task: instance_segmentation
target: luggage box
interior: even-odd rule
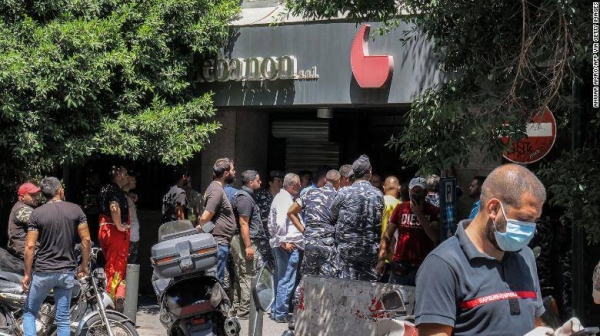
[[[211,234],[201,233],[176,238],[160,242],[151,247],[151,261],[155,271],[160,277],[167,278],[175,278],[186,274],[203,271],[207,270],[217,264],[217,244],[214,238]]]

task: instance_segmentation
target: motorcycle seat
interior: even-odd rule
[[[0,279],[3,279],[7,281],[16,283],[21,284],[21,280],[23,279],[23,276],[18,274],[2,271],[0,271]]]

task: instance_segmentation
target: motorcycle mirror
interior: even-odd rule
[[[271,269],[265,264],[260,269],[256,276],[252,282],[252,293],[256,306],[258,310],[267,311],[270,307],[274,301],[275,295],[274,282],[273,273]]]
[[[389,293],[382,296],[381,300],[384,310],[388,311],[401,310],[406,310],[406,304],[408,304],[407,298],[408,298],[406,291],[403,289],[397,289]]]

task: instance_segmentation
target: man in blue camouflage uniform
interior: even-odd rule
[[[361,155],[352,165],[355,181],[352,185],[339,190],[333,202],[331,209],[331,219],[335,226],[335,240],[337,247],[337,263],[336,268],[339,273],[338,277],[344,279],[371,281],[377,281],[379,277],[376,270],[384,204],[382,192],[372,186],[369,181],[372,172],[372,168],[369,159],[366,155]]]
[[[271,206],[274,196],[279,193],[279,192],[283,186],[283,179],[285,175],[282,171],[271,170],[269,175],[268,184],[268,188],[257,191],[254,195],[257,204],[260,210],[260,214],[264,231],[265,239],[257,240],[257,248],[261,254],[263,262],[268,264],[273,271],[275,266],[273,253],[269,244],[271,237],[268,230],[268,219]]]
[[[335,257],[335,228],[332,224],[330,210],[332,204],[340,184],[341,175],[337,170],[333,169],[327,172],[325,176],[326,180],[325,185],[319,188],[315,188],[296,199],[294,203],[290,208],[287,215],[297,228],[300,228],[304,235],[305,248],[303,261],[300,270],[301,275],[329,277],[336,277],[333,261]],[[294,294],[293,305],[295,313],[298,306],[300,297],[303,290],[303,282],[301,280]],[[304,227],[297,216],[303,211],[305,224]]]
[[[304,234],[305,246],[305,252],[302,267],[303,268],[302,275],[306,275],[330,277],[335,277],[335,271],[331,262],[335,255],[334,237],[335,233],[335,228],[331,222],[331,218],[330,209],[338,189],[340,181],[340,175],[338,171],[332,169],[326,173],[326,184],[320,188],[314,188],[302,196],[296,199],[294,203],[288,212],[288,217],[297,227],[301,227]],[[305,226],[300,223],[298,216],[303,211],[304,214]]]

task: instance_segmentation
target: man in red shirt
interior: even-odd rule
[[[386,231],[381,239],[379,257],[378,272],[383,272],[385,265],[385,257],[387,253],[393,251],[393,261],[391,265],[392,271],[389,282],[395,284],[414,286],[417,270],[427,255],[432,251],[439,239],[438,222],[439,209],[425,201],[426,195],[426,183],[424,178],[416,177],[411,180],[409,184],[410,201],[405,201],[396,206],[390,218]],[[395,248],[391,246],[390,241],[397,229],[398,236]]]

